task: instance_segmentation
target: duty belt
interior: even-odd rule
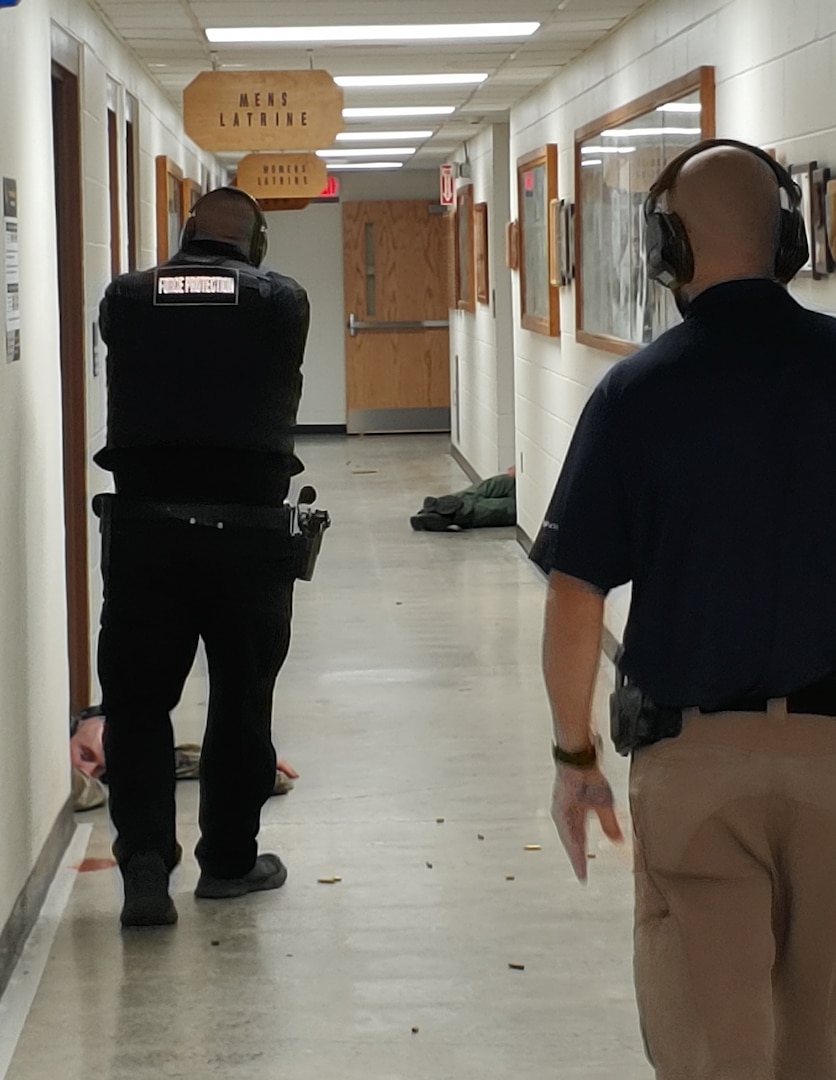
[[[829,675],[816,682],[792,692],[786,698],[787,712],[831,716],[836,716],[836,677]],[[767,712],[768,698],[759,696],[735,698],[716,707],[708,708],[701,707],[700,712],[708,714],[722,712]]]
[[[110,494],[104,494],[93,497],[93,512],[100,517],[106,512],[111,514],[114,520],[157,521],[175,521],[194,526],[222,529],[226,527],[235,528],[259,528],[280,530],[289,533],[291,517],[291,508],[287,506],[272,507],[229,504],[219,505],[139,500]]]

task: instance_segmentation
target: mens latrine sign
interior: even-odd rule
[[[206,151],[313,150],[329,146],[342,128],[343,92],[325,70],[297,70],[291,71],[203,72],[185,88],[183,98],[185,131]]]
[[[191,267],[167,267],[155,271],[154,294],[154,305],[161,306],[230,305],[237,305],[239,301],[239,273],[236,269]]]

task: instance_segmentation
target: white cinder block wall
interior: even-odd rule
[[[559,147],[559,196],[574,200],[574,131],[597,117],[705,64],[715,66],[717,91],[716,129],[719,137],[734,137],[776,149],[784,163],[813,160],[836,169],[836,4],[831,0],[656,0],[511,111],[511,202],[506,218],[516,217],[516,158],[549,141]],[[618,357],[575,343],[574,287],[561,289],[561,338],[549,339],[520,328],[518,275],[513,274],[513,301],[519,522],[530,537],[536,535],[580,412],[593,387]],[[799,282],[792,290],[805,304],[836,313],[836,275],[827,280]],[[473,409],[467,419],[484,426],[484,431],[467,431],[462,440],[472,447],[488,444],[494,421]],[[620,632],[626,606],[622,595],[610,613],[613,630]],[[469,149],[472,158],[481,143],[476,138]]]
[[[515,461],[514,436],[514,378],[511,283],[505,264],[504,247],[504,230],[510,198],[509,131],[507,125],[494,125],[467,144],[467,156],[471,169],[471,181],[458,181],[459,188],[472,181],[474,203],[488,203],[488,255],[490,304],[476,303],[476,313],[453,310],[450,315],[451,399],[453,407],[452,438],[454,444],[473,469],[483,478],[502,472]],[[465,161],[465,154],[461,152],[454,156],[457,162]]]
[[[17,8],[0,11],[0,175],[18,180],[21,265],[22,360],[10,366],[0,359],[0,660],[0,814],[9,823],[0,850],[0,929],[5,923],[69,794],[68,707],[60,372],[51,106],[51,20],[81,42],[81,103],[88,444],[91,456],[104,440],[104,374],[92,375],[92,327],[99,300],[110,277],[109,194],[107,144],[107,78],[117,82],[121,112],[127,90],[139,100],[141,264],[155,261],[154,156],[166,152],[190,176],[201,179],[200,166],[219,176],[213,161],[184,139],[179,115],[128,51],[119,45],[84,0],[26,0]],[[95,639],[100,594],[97,529],[90,521],[91,628]],[[89,475],[90,494],[104,487],[108,478],[91,465]]]
[[[207,175],[211,186],[221,183],[225,174],[213,157],[200,150],[183,133],[182,118],[163,93],[83,1],[52,2],[52,18],[82,43],[81,103],[85,265],[87,422],[88,440],[88,496],[109,489],[111,476],[93,464],[92,457],[104,443],[106,418],[105,349],[101,343],[94,375],[93,328],[97,321],[99,304],[111,276],[110,219],[107,124],[108,82],[114,84],[119,137],[122,270],[127,270],[127,219],[125,126],[128,93],[139,103],[136,117],[138,230],[137,258],[140,269],[156,263],[156,156],[167,155],[182,171],[184,176],[201,183]],[[89,548],[91,655],[95,669],[95,642],[101,606],[99,523],[89,511]],[[92,671],[93,698],[98,696],[96,673]]]

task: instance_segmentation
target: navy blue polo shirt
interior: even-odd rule
[[[801,308],[781,286],[765,280],[749,279],[718,284],[697,297],[686,320],[641,351],[615,365],[595,389],[581,417],[532,556],[545,573],[556,570],[588,582],[604,593],[631,580],[634,590],[625,634],[623,666],[629,678],[661,705],[715,707],[745,695],[781,697],[836,671],[836,319]]]

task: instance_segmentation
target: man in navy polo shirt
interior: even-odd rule
[[[648,1055],[660,1080],[833,1080],[836,1076],[836,443],[836,320],[800,308],[784,287],[808,257],[799,193],[788,174],[753,146],[718,142],[693,147],[667,168],[651,192],[646,211],[649,274],[674,290],[685,321],[611,370],[592,394],[579,423],[532,557],[549,576],[543,666],[554,718],[556,774],[552,815],[579,879],[586,878],[586,815],[595,811],[608,837],[620,838],[610,788],[597,763],[590,715],[607,591],[630,581],[633,591],[621,666],[643,717],[643,732],[632,741],[631,791],[636,869],[635,973],[638,1004]]]

